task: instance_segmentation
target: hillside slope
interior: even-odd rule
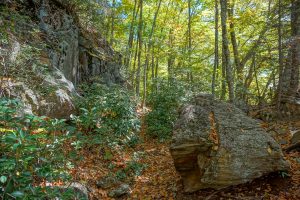
[[[74,111],[74,98],[78,95],[75,87],[84,82],[96,82],[108,84],[120,83],[124,82],[120,74],[121,56],[110,47],[107,42],[99,33],[86,30],[81,27],[78,21],[78,17],[69,10],[70,3],[62,3],[67,1],[52,0],[38,1],[16,1],[4,1],[0,6],[0,23],[2,28],[0,28],[1,39],[0,44],[1,67],[0,82],[0,95],[18,98],[22,99],[25,112],[60,118],[68,118]]]

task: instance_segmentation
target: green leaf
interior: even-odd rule
[[[23,197],[24,195],[24,193],[20,191],[13,191],[15,192],[11,193],[12,196],[17,197]]]
[[[1,176],[0,178],[0,182],[3,183],[5,183],[7,181],[7,177],[5,176]]]

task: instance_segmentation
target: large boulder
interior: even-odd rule
[[[220,189],[228,186],[240,184],[248,182],[263,175],[276,171],[285,170],[289,168],[288,162],[284,160],[282,152],[280,147],[273,138],[260,127],[257,121],[246,116],[243,111],[230,104],[216,100],[208,95],[200,95],[193,99],[191,103],[183,107],[181,111],[180,117],[175,126],[170,150],[173,158],[176,169],[182,177],[185,192],[192,192],[201,189],[209,188]]]

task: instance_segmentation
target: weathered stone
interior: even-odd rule
[[[288,144],[288,141],[284,139],[280,139],[279,142],[279,144],[284,145]]]
[[[300,130],[296,132],[295,132],[292,137],[291,139],[291,143],[293,144],[297,144],[295,143],[300,142]]]
[[[113,198],[120,197],[122,196],[130,193],[130,186],[127,184],[123,184],[121,185],[117,188],[112,190],[113,191],[110,191],[108,195],[110,196],[108,197],[115,197]]]
[[[230,104],[215,100],[210,95],[199,95],[189,104],[182,108],[180,117],[175,126],[170,150],[173,158],[176,169],[182,177],[185,192],[191,192],[206,188],[220,189],[229,186],[245,183],[268,173],[281,170],[288,170],[289,164],[283,159],[283,155],[280,147],[273,138],[266,133],[259,125],[256,120],[249,118],[241,110]]]
[[[122,84],[124,81],[120,73],[121,61],[120,55],[113,50],[105,39],[99,37],[98,33],[92,33],[85,30],[79,25],[76,14],[68,10],[68,2],[60,0],[46,0],[42,1],[35,0],[31,1],[18,1],[19,10],[27,10],[31,12],[21,12],[17,14],[29,15],[24,18],[27,22],[16,21],[15,30],[17,34],[11,33],[8,43],[4,45],[0,44],[0,57],[4,59],[5,66],[0,65],[0,95],[4,95],[22,100],[24,104],[24,112],[47,116],[57,118],[69,118],[70,114],[75,114],[74,101],[74,97],[78,96],[75,89],[77,85],[85,81],[90,82],[98,82],[109,85],[112,84]],[[12,22],[2,21],[1,23],[15,24]]]
[[[107,176],[102,178],[96,182],[97,187],[100,187],[104,189],[110,188],[119,184],[121,183],[115,178],[111,176]]]
[[[9,97],[18,99],[22,101],[23,105],[19,111],[20,115],[27,114],[44,115],[49,117],[58,118],[69,118],[71,114],[75,113],[75,108],[73,102],[75,97],[78,96],[76,92],[72,82],[68,81],[60,71],[58,69],[52,73],[47,75],[44,75],[40,73],[35,73],[33,78],[38,78],[42,80],[42,83],[31,84],[35,82],[28,82],[21,78],[18,80],[14,80],[8,79],[2,80],[2,89],[5,95]]]
[[[89,198],[88,191],[87,187],[82,184],[77,182],[74,182],[67,185],[61,186],[47,186],[50,187],[53,189],[58,189],[60,193],[70,192],[71,189],[72,195],[73,197],[71,198],[83,200],[88,200]],[[57,197],[56,196],[55,200],[61,200],[61,198]]]

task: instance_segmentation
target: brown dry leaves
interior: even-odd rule
[[[149,139],[144,135],[144,126],[140,134],[144,141],[133,149],[131,148],[120,150],[121,149],[110,150],[113,156],[109,159],[104,158],[104,152],[109,151],[106,147],[91,149],[85,149],[80,152],[84,159],[78,163],[77,167],[71,172],[75,180],[85,183],[91,191],[90,196],[91,199],[111,199],[107,196],[110,189],[106,190],[96,187],[96,181],[110,173],[114,173],[118,170],[126,167],[127,164],[134,152],[143,152],[143,155],[139,161],[147,166],[139,177],[131,177],[131,179],[125,179],[132,189],[129,195],[119,198],[122,199],[164,199],[168,200],[175,199],[182,200],[205,199],[209,197],[209,199],[248,199],[293,200],[300,199],[300,165],[297,161],[300,157],[299,152],[292,152],[285,155],[286,159],[291,163],[290,178],[282,178],[277,175],[273,175],[261,178],[250,183],[225,189],[220,191],[206,190],[201,191],[191,194],[187,194],[183,193],[182,183],[179,176],[174,168],[173,161],[168,148],[169,143],[160,143],[153,139]],[[267,129],[271,126],[282,128],[289,127],[284,123],[276,124],[263,124],[263,127]],[[284,139],[289,141],[290,137],[289,131],[277,138],[277,140]],[[109,163],[114,163],[115,169],[108,169]],[[283,148],[288,145],[287,143]]]

